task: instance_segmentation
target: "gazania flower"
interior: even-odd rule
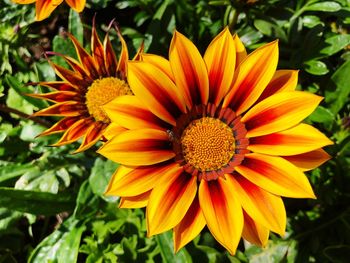
[[[50,62],[56,73],[63,81],[59,81],[41,82],[37,84],[53,88],[54,91],[46,94],[29,94],[29,96],[54,102],[54,105],[35,113],[34,116],[62,116],[62,119],[47,130],[40,134],[40,136],[56,133],[64,132],[61,138],[54,146],[58,146],[68,144],[76,141],[82,137],[83,139],[81,145],[76,152],[80,152],[86,150],[102,138],[103,132],[107,136],[106,128],[110,129],[114,135],[115,129],[113,125],[109,126],[110,120],[101,107],[104,104],[121,95],[132,94],[127,82],[126,71],[128,56],[128,52],[126,43],[117,29],[122,46],[121,54],[118,63],[108,35],[106,34],[103,45],[99,39],[94,25],[93,24],[91,43],[92,55],[88,54],[75,38],[70,34],[67,35],[72,41],[75,47],[79,61],[67,56],[61,54],[51,53],[60,56],[71,66],[72,71]],[[143,47],[141,47],[134,59],[138,59],[140,53]]]
[[[36,4],[36,20],[39,21],[43,20],[50,16],[50,15],[58,5],[59,5],[64,1],[62,0],[12,0],[12,2],[19,4],[30,4],[35,2]],[[68,5],[77,12],[82,12],[85,6],[85,4],[86,0],[65,0]]]
[[[142,54],[142,61],[128,63],[128,80],[134,95],[118,97],[103,108],[111,119],[128,130],[112,138],[98,152],[112,160],[122,164],[110,181],[106,194],[121,196],[121,207],[133,208],[147,206],[146,211],[148,235],[155,235],[173,228],[175,252],[195,238],[206,225],[217,241],[233,255],[241,237],[257,245],[265,246],[270,230],[283,236],[286,225],[286,213],[281,197],[302,198],[316,198],[303,171],[314,168],[330,158],[321,148],[332,143],[327,137],[311,126],[300,122],[314,110],[323,98],[316,95],[295,90],[297,82],[297,71],[287,70],[276,70],[278,59],[278,45],[276,41],[263,46],[248,55],[238,37],[231,34],[226,28],[211,42],[203,57],[191,41],[176,31],[170,46],[169,61],[159,56]]]

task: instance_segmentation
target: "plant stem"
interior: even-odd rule
[[[35,122],[36,123],[48,128],[51,127],[51,124],[46,121],[36,117],[32,117],[32,116],[18,110],[7,106],[4,104],[0,104],[0,111],[4,112],[9,113],[15,114],[24,119],[29,119]]]

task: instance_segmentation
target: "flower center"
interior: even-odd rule
[[[89,114],[94,117],[96,121],[101,121],[105,123],[110,123],[110,120],[101,107],[115,98],[119,96],[132,94],[129,85],[124,81],[120,79],[112,77],[106,77],[108,78],[96,79],[88,89],[86,96],[86,104]]]
[[[192,121],[185,129],[181,137],[181,141],[183,156],[186,162],[201,171],[210,171],[217,170],[228,164],[234,154],[235,144],[235,139],[231,128],[225,123],[218,119],[210,117],[204,117]]]
[[[246,149],[250,141],[246,137],[247,130],[241,120],[240,116],[236,116],[235,112],[228,108],[220,108],[210,103],[207,105],[196,105],[188,112],[179,116],[174,127],[168,131],[169,140],[172,144],[173,149],[175,153],[175,161],[181,165],[186,172],[198,178],[198,180],[216,180],[219,176],[224,177],[226,173],[232,173],[237,165],[240,165],[244,158],[245,154],[250,152]]]

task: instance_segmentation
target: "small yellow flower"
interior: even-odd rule
[[[110,181],[106,194],[121,196],[121,207],[130,208],[147,206],[146,211],[148,235],[155,235],[173,228],[175,252],[195,238],[206,225],[217,241],[234,255],[241,236],[252,243],[263,246],[267,243],[269,231],[284,235],[286,225],[286,213],[281,196],[295,198],[316,198],[303,171],[313,169],[330,158],[321,148],[332,143],[327,137],[311,126],[300,122],[313,112],[322,99],[316,95],[295,90],[298,72],[293,70],[276,70],[278,59],[278,41],[264,45],[248,55],[239,38],[230,34],[226,27],[211,43],[202,57],[192,42],[176,31],[170,44],[169,61],[156,55],[142,54],[140,62],[128,62],[128,82],[135,96],[123,96],[117,98],[103,107],[110,119],[128,130],[115,136],[100,149],[99,153],[114,161],[122,164]]]
[[[12,0],[12,2],[19,4],[30,4],[35,2],[36,4],[36,20],[39,21],[43,20],[50,16],[50,15],[58,5],[59,5],[64,1],[62,0]],[[82,12],[85,6],[86,0],[65,0],[68,5],[77,12]]]
[[[126,70],[128,57],[127,45],[118,30],[118,33],[122,46],[121,54],[118,62],[107,33],[103,43],[99,39],[94,25],[93,24],[91,43],[92,55],[88,54],[87,52],[72,35],[68,34],[75,47],[79,61],[65,55],[52,53],[61,57],[71,66],[72,71],[50,62],[54,68],[56,73],[62,80],[53,82],[39,82],[38,84],[54,89],[55,91],[44,94],[28,94],[29,96],[54,102],[55,104],[34,114],[34,116],[63,116],[64,118],[42,133],[40,136],[56,133],[64,132],[61,138],[54,146],[58,146],[68,144],[76,141],[82,137],[83,139],[82,144],[76,152],[80,152],[89,148],[102,138],[104,132],[104,137],[108,137],[108,131],[111,131],[114,135],[117,131],[126,130],[116,125],[110,125],[110,120],[101,107],[118,96],[127,95],[131,95],[132,93],[127,81],[127,74]],[[141,47],[134,59],[138,59],[143,47]]]

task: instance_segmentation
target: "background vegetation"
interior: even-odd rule
[[[0,262],[160,262],[288,262],[349,262],[350,254],[350,133],[350,100],[350,1],[286,0],[213,1],[159,0],[88,0],[86,9],[79,15],[69,10],[68,6],[63,4],[44,22],[34,22],[34,5],[16,5],[7,0],[0,1],[0,233]],[[116,18],[133,54],[143,39],[147,51],[167,55],[170,39],[175,28],[193,40],[202,52],[216,34],[226,25],[239,35],[249,51],[275,39],[280,39],[280,57],[279,68],[300,69],[298,89],[307,90],[325,97],[321,105],[307,120],[331,138],[336,143],[326,149],[333,157],[328,163],[307,174],[319,199],[315,200],[285,200],[288,217],[287,233],[284,238],[271,234],[269,244],[264,250],[241,241],[238,253],[233,258],[214,240],[207,229],[191,243],[174,256],[172,250],[172,236],[170,232],[147,239],[143,210],[118,210],[118,199],[103,197],[104,188],[117,165],[98,156],[93,150],[75,155],[70,154],[77,145],[56,148],[47,146],[57,141],[58,137],[54,136],[34,139],[36,135],[55,122],[55,119],[28,119],[28,115],[46,106],[44,102],[24,96],[25,93],[40,91],[41,87],[25,86],[28,82],[55,80],[55,75],[42,54],[45,49],[75,56],[72,44],[64,36],[63,31],[70,31],[89,48],[92,17],[96,13],[99,33],[103,36],[110,20]],[[112,37],[116,40],[115,32],[111,32]],[[56,62],[63,64],[57,57]]]

